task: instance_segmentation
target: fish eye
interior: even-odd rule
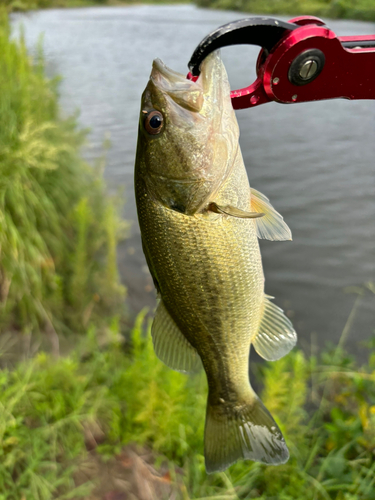
[[[162,113],[156,110],[152,110],[154,111],[149,112],[146,117],[144,122],[144,126],[147,132],[152,135],[156,135],[160,133],[163,127],[164,119]]]

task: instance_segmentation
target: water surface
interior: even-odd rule
[[[312,339],[322,345],[327,339],[337,343],[356,297],[343,291],[347,288],[375,279],[375,101],[334,101],[289,105],[271,103],[252,109],[237,112],[241,133],[241,146],[251,185],[267,195],[292,229],[293,242],[261,242],[267,293],[276,297],[276,301],[291,314],[302,345],[308,346]],[[154,306],[154,291],[141,249],[139,229],[137,224],[133,188],[133,173],[140,97],[150,72],[152,60],[158,57],[175,70],[186,73],[188,60],[197,43],[213,28],[242,16],[238,13],[205,10],[190,6],[143,6],[40,11],[13,15],[13,26],[23,25],[27,44],[33,50],[42,32],[48,74],[64,76],[60,87],[61,105],[66,116],[80,109],[79,123],[84,127],[92,127],[85,156],[92,160],[102,154],[102,144],[105,137],[110,137],[112,145],[107,158],[106,178],[111,191],[123,185],[126,201],[124,216],[133,222],[130,239],[119,246],[119,262],[121,275],[128,288],[130,306],[135,311],[144,305]],[[248,85],[253,80],[257,48],[238,47],[224,49],[223,55],[233,87]],[[368,293],[362,301],[352,327],[349,342],[370,338],[375,328],[375,302],[373,294]],[[351,21],[329,21],[329,26],[339,35],[369,34],[375,32],[374,24]]]

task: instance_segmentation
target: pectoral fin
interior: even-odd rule
[[[251,188],[251,208],[254,212],[261,213],[265,216],[256,221],[257,238],[279,241],[292,239],[291,231],[284,221],[282,216],[273,208],[267,197],[255,189]]]
[[[211,202],[208,208],[212,212],[224,214],[234,217],[239,218],[259,218],[264,216],[264,213],[254,212],[248,212],[232,206],[228,205],[224,206]]]
[[[181,332],[173,319],[168,312],[162,300],[161,300],[157,308],[151,331],[155,353],[159,359],[169,367],[177,371],[186,373],[196,371],[201,367],[201,360],[196,350],[188,341]]]
[[[288,318],[284,315],[283,310],[269,300],[272,297],[264,296],[263,314],[258,331],[252,341],[255,349],[260,356],[269,361],[273,361],[279,359],[288,353],[295,345],[297,340],[297,336],[292,324]]]

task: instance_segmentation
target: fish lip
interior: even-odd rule
[[[153,62],[150,80],[156,89],[166,96],[170,97],[179,106],[195,113],[200,111],[203,105],[204,98],[201,84],[189,80],[183,75],[169,68],[159,59],[155,59]]]
[[[160,79],[160,75],[166,79],[170,83],[186,82],[186,77],[182,74],[167,67],[161,59],[158,58],[153,61],[152,67],[151,78],[157,80],[157,83]]]
[[[213,78],[213,67],[216,61],[221,61],[220,49],[210,56],[211,62],[207,69],[206,63],[205,61],[202,65],[201,73],[196,81],[188,79],[187,76],[171,69],[159,58],[154,59],[152,64],[151,79],[157,86],[164,88],[168,87],[170,90],[174,85],[178,88],[185,87],[186,89],[196,87],[201,88],[203,79],[210,80]]]

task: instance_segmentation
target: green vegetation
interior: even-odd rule
[[[8,11],[23,11],[50,8],[73,8],[77,7],[108,6],[131,5],[142,3],[162,4],[185,3],[191,3],[192,0],[148,0],[145,2],[142,0],[2,0],[8,8]]]
[[[102,5],[111,3],[107,0],[3,0],[9,11],[22,11],[39,9],[52,8],[79,7]]]
[[[194,0],[193,3],[205,8],[226,9],[256,14],[281,15],[288,15],[292,17],[302,15],[313,15],[321,17],[325,19],[334,18],[355,19],[369,21],[375,21],[375,3],[371,0],[266,0]],[[192,0],[83,0],[4,0],[9,10],[24,10],[50,8],[95,6],[102,5],[121,5],[141,3],[162,3],[166,4],[175,3],[191,3]]]
[[[325,19],[334,18],[355,19],[369,21],[375,21],[375,3],[371,0],[270,0],[196,0],[196,4],[201,7],[208,7],[218,9],[226,9],[257,14],[288,15],[292,17],[303,15],[314,15]]]
[[[9,28],[5,11],[1,9],[0,16],[0,245],[1,252],[0,271],[0,328],[2,333],[22,332],[29,335],[43,331],[56,340],[56,332],[85,331],[90,322],[103,323],[112,315],[119,314],[122,307],[124,291],[119,284],[116,271],[116,243],[123,229],[111,202],[106,195],[100,172],[100,162],[95,169],[85,163],[79,153],[86,134],[78,129],[74,118],[63,120],[59,118],[58,99],[56,90],[57,80],[50,81],[45,77],[43,59],[41,53],[34,63],[29,59],[23,40],[18,43],[9,40]]]
[[[286,438],[291,454],[289,462],[282,466],[270,467],[250,462],[238,462],[226,472],[207,476],[204,470],[203,438],[206,392],[204,373],[189,377],[169,370],[154,355],[150,334],[142,331],[144,316],[142,312],[132,332],[130,346],[120,344],[116,324],[112,326],[110,341],[105,349],[98,349],[97,331],[92,328],[76,350],[67,358],[56,361],[42,353],[33,360],[19,364],[14,371],[2,371],[0,381],[0,500],[40,500],[78,498],[88,495],[98,481],[77,483],[74,479],[89,456],[95,455],[104,463],[120,452],[122,447],[129,442],[151,447],[156,465],[168,460],[170,477],[175,485],[178,499],[233,500],[255,498],[267,500],[375,500],[375,353],[371,354],[366,365],[359,369],[352,358],[339,349],[326,351],[320,356],[307,359],[301,351],[296,350],[278,362],[257,366],[253,378],[264,385],[262,399],[276,418]],[[96,429],[95,434],[102,436],[95,450],[87,451],[87,429]]]

